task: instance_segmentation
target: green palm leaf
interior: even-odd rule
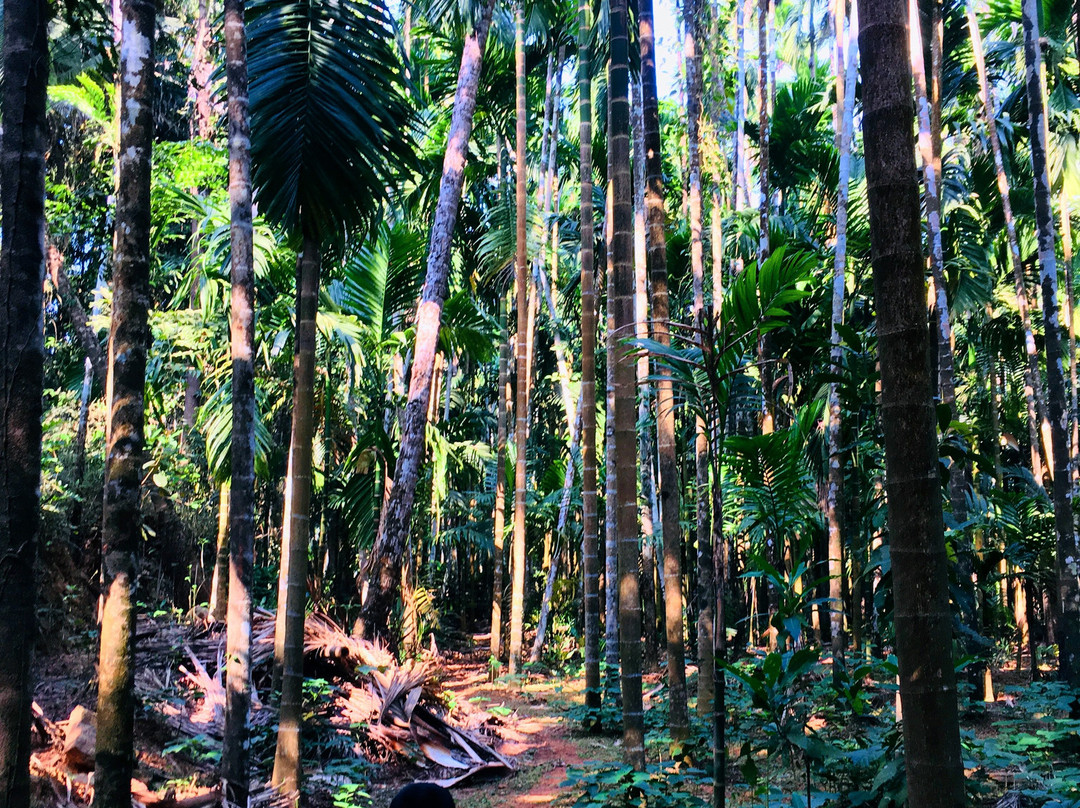
[[[253,186],[261,214],[294,234],[304,233],[323,243],[370,224],[377,218],[396,170],[414,164],[410,123],[413,115],[406,94],[401,59],[391,18],[381,0],[258,0],[252,6],[248,32],[251,85]]]

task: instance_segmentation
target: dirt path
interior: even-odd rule
[[[458,808],[527,808],[531,806],[550,806],[564,808],[572,803],[574,791],[562,786],[569,766],[579,766],[587,760],[608,760],[618,757],[618,749],[612,738],[592,738],[576,732],[571,707],[582,702],[581,681],[534,675],[525,680],[489,682],[486,663],[487,651],[460,657],[444,666],[446,688],[460,701],[470,701],[499,714],[509,710],[498,730],[504,741],[499,751],[513,758],[519,769],[512,774],[498,779],[464,783],[452,789]],[[373,792],[375,806],[386,805],[400,783],[388,783]]]

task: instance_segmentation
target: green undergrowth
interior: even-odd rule
[[[748,656],[726,668],[728,805],[796,808],[901,808],[907,800],[902,725],[895,721],[896,661],[850,659],[836,671],[812,649]],[[1073,717],[1074,695],[1060,683],[1038,681],[1000,687],[999,701],[985,705],[962,694],[961,722],[962,750],[970,806],[992,806],[1005,792],[1020,792],[1027,806],[1050,808],[1080,808],[1080,720]],[[710,804],[712,783],[712,718],[698,716],[693,698],[690,703],[691,735],[676,745],[667,731],[667,693],[655,692],[645,713],[648,766],[640,773],[620,761],[593,760],[569,769],[564,785],[575,808],[662,808]],[[616,693],[607,689],[600,714],[589,716],[581,703],[563,704],[556,695],[549,706],[560,710],[574,727],[583,727],[587,718],[600,719],[600,733],[616,744],[621,731],[621,716]]]

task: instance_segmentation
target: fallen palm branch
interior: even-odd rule
[[[514,768],[513,760],[499,753],[493,717],[462,704],[448,710],[439,681],[439,661],[433,654],[399,663],[385,646],[348,635],[328,616],[317,611],[305,620],[304,647],[305,667],[328,681],[331,699],[322,712],[324,719],[337,733],[359,738],[352,746],[354,753],[383,760],[397,758],[446,775],[440,782],[452,784],[480,773],[506,772]],[[174,623],[147,619],[140,621],[139,633],[145,649],[171,660],[165,670],[154,670],[148,663],[141,666],[136,682],[142,696],[155,705],[156,712],[167,725],[188,736],[222,737],[224,717],[224,636],[220,627],[193,631]],[[252,620],[252,668],[255,681],[267,682],[273,662],[275,617],[272,611],[257,609]],[[255,692],[251,721],[260,725],[272,719]],[[175,682],[186,694],[182,701],[162,697]]]

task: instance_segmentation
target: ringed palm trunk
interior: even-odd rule
[[[937,382],[941,402],[956,411],[956,396],[952,329],[946,289],[942,241],[941,204],[940,107],[940,57],[934,63],[934,102],[932,106],[925,67],[918,0],[909,0],[910,48],[918,112],[919,150],[923,166],[925,198],[933,297],[931,313],[936,338]],[[956,523],[966,522],[969,467],[957,459],[950,470],[949,485],[950,506]],[[969,579],[972,573],[970,557],[965,552],[961,562]],[[973,613],[969,609],[966,619],[970,627],[975,630]],[[930,32],[936,44],[937,30]],[[939,47],[934,43],[933,53],[938,55]]]
[[[613,296],[609,302],[614,316],[614,422],[615,452],[622,469],[616,479],[615,500],[618,549],[619,634],[623,727],[623,751],[626,761],[639,771],[644,769],[645,761],[641,666],[641,609],[638,573],[637,477],[635,471],[637,462],[634,363],[631,349],[624,341],[634,335],[633,197],[630,163],[629,44],[627,0],[612,0],[610,10],[610,35],[609,96],[610,114],[609,147],[611,154]]]
[[[133,758],[135,589],[141,529],[139,502],[144,443],[144,388],[147,350],[150,342],[149,324],[150,170],[153,139],[154,43],[155,4],[150,0],[122,0],[120,134],[113,278],[113,304],[109,344],[110,381],[108,394],[110,425],[108,430],[102,537],[102,574],[105,597],[101,625],[95,781],[95,805],[104,808],[129,808]]]
[[[746,88],[745,4],[749,0],[735,0],[735,19],[737,47],[735,102],[735,117],[736,129],[733,160],[734,181],[732,208],[737,211],[749,206],[745,146]]]
[[[275,664],[281,668],[280,712],[272,783],[283,792],[298,792],[301,776],[300,733],[302,721],[303,646],[308,550],[311,531],[310,525],[315,357],[320,255],[318,243],[310,236],[305,236],[298,269],[297,282],[293,409],[288,471],[286,484],[275,640]]]
[[[594,268],[594,225],[592,167],[592,123],[591,56],[589,45],[592,31],[590,0],[579,0],[578,21],[578,80],[580,115],[579,131],[580,193],[581,331],[582,419],[582,552],[584,587],[585,700],[590,728],[596,725],[602,698],[599,652],[600,616],[599,595],[599,562],[596,437],[596,384],[595,361],[597,299]]]
[[[683,637],[681,504],[680,499],[680,478],[676,454],[673,384],[668,371],[661,367],[657,369],[656,398],[658,475],[663,543],[664,606],[669,695],[669,730],[676,741],[689,736],[689,720],[686,701],[685,648]],[[651,285],[651,305],[654,340],[665,346],[670,345],[670,311],[664,223],[665,218],[657,89],[652,0],[639,0],[639,34],[646,162],[646,198],[648,262]]]
[[[759,264],[765,260],[770,252],[769,233],[769,139],[770,135],[769,106],[769,62],[768,29],[770,10],[770,0],[759,0],[758,19],[759,62],[758,69],[759,157],[759,188],[760,192],[759,211]],[[766,391],[767,398],[771,395]]]
[[[43,0],[6,0],[3,7],[3,84],[0,110],[4,123],[0,148],[0,183],[3,243],[0,249],[0,334],[3,340],[3,380],[0,389],[0,471],[5,482],[0,497],[0,645],[5,651],[0,657],[0,792],[9,808],[27,808],[30,804],[30,726],[32,698],[31,659],[35,636],[34,573],[39,521],[43,368],[42,286],[44,277],[46,98],[49,70],[47,22],[50,16],[49,4]]]
[[[251,701],[251,624],[254,551],[255,455],[255,389],[254,362],[255,297],[252,222],[252,200],[246,33],[244,22],[244,0],[225,0],[224,23],[229,142],[229,193],[231,213],[231,309],[232,407],[231,482],[229,508],[229,575],[226,644],[226,699],[222,765],[223,797],[230,805],[247,806],[250,769],[248,736]]]
[[[218,522],[217,526],[215,562],[211,584],[210,611],[213,621],[224,622],[226,618],[227,608],[229,553],[229,514],[230,486],[227,481],[219,486]]]
[[[860,48],[863,59],[863,121],[870,218],[871,246],[882,380],[882,410],[885,442],[890,553],[894,584],[895,620],[909,803],[924,808],[953,808],[964,804],[964,783],[952,653],[952,629],[937,452],[935,414],[925,321],[925,290],[913,128],[914,114],[907,36],[906,0],[860,0]]]
[[[530,309],[526,243],[526,85],[524,43],[524,14],[521,0],[515,6],[516,135],[516,240],[515,269],[517,308],[516,372],[515,477],[514,516],[511,569],[512,574],[509,649],[509,671],[511,675],[518,674],[522,661],[526,544],[526,448],[528,433],[528,396],[530,385],[529,358],[529,331],[526,322]]]
[[[687,21],[684,49],[687,95],[688,192],[693,299],[692,310],[693,325],[700,328],[705,326],[703,229],[700,136],[702,110],[701,5],[697,0],[688,0],[684,4],[684,16]],[[713,708],[714,686],[716,676],[714,650],[715,591],[712,535],[710,527],[711,501],[709,494],[709,479],[708,440],[705,421],[699,416],[696,421],[695,456],[697,535],[698,662],[699,668],[697,702],[698,715],[709,716]]]
[[[832,298],[831,356],[832,372],[840,373],[843,357],[839,327],[843,321],[847,251],[847,233],[855,87],[857,74],[857,53],[858,19],[857,6],[853,4],[847,30],[844,62],[837,62],[844,79],[838,98],[844,99],[839,114],[839,178],[836,217],[836,236]],[[843,572],[843,552],[841,507],[844,477],[841,452],[841,408],[838,383],[833,382],[829,388],[828,452],[829,462],[826,496],[826,517],[828,536],[828,557],[830,632],[831,648],[834,658],[834,673],[839,674],[838,656],[844,651]],[[835,24],[838,38],[844,26],[844,16],[837,16]]]
[[[657,669],[659,661],[657,626],[656,595],[654,588],[655,564],[655,537],[656,521],[653,514],[660,515],[654,480],[654,457],[652,430],[642,427],[638,435],[641,493],[639,507],[642,530],[642,593],[645,631],[644,660],[645,670],[652,673]],[[632,82],[632,119],[634,190],[635,333],[637,340],[648,338],[648,285],[645,210],[645,163],[644,128],[640,83]],[[649,375],[649,360],[647,352],[642,352],[636,363],[637,386],[639,390],[637,415],[639,424],[647,424],[652,396]]]
[[[973,0],[967,0],[966,7],[968,25],[980,88],[983,115],[994,161],[997,185],[1001,199],[1008,245],[1024,339],[1026,360],[1024,396],[1027,407],[1033,474],[1041,484],[1043,465],[1049,462],[1047,450],[1051,437],[1042,433],[1040,426],[1046,421],[1041,376],[1038,365],[1038,355],[1031,322],[1030,310],[1011,199],[1010,183],[1004,169],[1004,161],[996,124],[996,103],[993,90],[988,80],[982,39]]]
[[[508,308],[505,295],[500,295],[500,313],[501,335],[497,397],[496,478],[494,512],[493,516],[494,530],[493,586],[492,597],[490,648],[491,658],[501,658],[502,644],[503,569],[506,507],[506,457],[507,423],[510,401],[508,389],[509,381],[509,355]]]
[[[464,178],[468,142],[471,135],[484,49],[495,0],[487,0],[475,30],[465,38],[435,213],[429,243],[425,280],[416,317],[416,336],[407,402],[402,422],[402,438],[393,484],[367,571],[368,595],[361,612],[361,628],[366,637],[386,636],[394,592],[400,578],[400,564],[407,543],[417,484],[425,454],[426,415],[430,398],[443,304],[447,296],[452,244]]]
[[[1056,239],[1048,171],[1048,122],[1046,113],[1041,46],[1039,38],[1038,4],[1032,0],[1023,0],[1024,47],[1030,128],[1030,148],[1035,187],[1035,201],[1045,334],[1049,413],[1054,462],[1053,494],[1057,548],[1057,603],[1055,633],[1059,648],[1059,677],[1074,688],[1080,686],[1080,557],[1072,506],[1072,484],[1068,474],[1069,463],[1067,429],[1068,418],[1057,295]]]
[[[614,383],[615,359],[614,325],[612,303],[614,296],[614,277],[612,247],[612,151],[608,150],[605,228],[606,280],[605,317],[606,321],[605,346],[606,357],[605,404],[606,411],[604,440],[605,460],[605,658],[608,669],[607,688],[613,693],[618,694],[619,654],[618,598],[618,546],[616,526],[616,485],[618,474],[618,465],[616,461],[614,433],[615,420],[614,416],[615,394]],[[609,102],[607,116],[607,131],[611,132],[611,106]]]

